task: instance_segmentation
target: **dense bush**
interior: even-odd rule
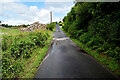
[[[102,46],[104,42],[103,43],[104,39],[102,37],[96,36],[91,36],[92,38],[91,37],[87,44],[89,48],[90,47],[97,46],[101,47]]]
[[[55,29],[56,23],[57,22],[51,22],[53,23],[47,24],[47,27],[46,28],[52,31]]]
[[[92,37],[92,35],[91,34],[87,34],[89,33],[87,32],[83,34],[77,39],[80,41],[84,43],[85,43],[89,42]]]
[[[2,73],[3,73],[2,77],[5,78],[14,78],[18,77],[20,72],[23,70],[24,70],[22,64],[24,62],[21,62],[21,59],[26,59],[30,58],[32,53],[34,52],[32,51],[39,47],[40,48],[44,47],[46,44],[46,40],[47,40],[49,36],[47,32],[46,31],[42,32],[44,31],[35,31],[37,32],[24,33],[23,35],[23,33],[13,36],[12,35],[8,36],[7,35],[3,36],[2,43],[2,52],[3,50],[2,55],[3,53],[2,60]]]
[[[86,3],[82,2],[77,2],[74,7],[72,7],[71,11],[65,16],[63,20],[64,24],[63,28],[70,36],[71,37],[77,39],[88,46],[88,47],[97,51],[100,53],[104,53],[109,56],[114,58],[118,59],[118,58],[120,54],[119,50],[118,50],[114,50],[117,48],[118,49],[120,48],[120,18],[119,20],[120,14],[120,2],[111,3],[113,2],[105,3],[104,1],[103,3],[99,2],[89,3],[91,2]]]

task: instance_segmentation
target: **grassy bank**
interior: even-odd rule
[[[45,56],[48,49],[50,45],[50,42],[52,38],[52,37],[51,35],[47,41],[47,44],[42,48],[38,48],[33,51],[34,54],[31,55],[31,59],[30,57],[27,61],[25,60],[23,60],[24,64],[22,65],[25,65],[24,70],[24,72],[22,72],[19,74],[19,78],[34,78],[35,75],[37,71],[39,66],[40,66],[40,64]]]
[[[0,29],[0,33],[4,33],[10,35],[14,35],[20,33],[22,33],[17,29]],[[3,36],[1,35],[0,35],[1,38]]]
[[[0,29],[0,33],[15,33],[20,32],[18,29]]]
[[[72,39],[73,43],[74,42],[86,52],[92,56],[99,62],[106,67],[116,75],[120,76],[119,65],[117,61],[113,58],[103,54],[99,54],[99,52],[95,50],[93,50],[85,44],[79,41],[78,39],[72,38],[70,36],[67,32],[65,32],[63,28],[61,28],[67,35],[68,36]]]
[[[21,33],[14,35],[6,34],[8,35],[3,35],[2,44],[2,73],[3,71],[2,76],[2,78],[34,78],[34,76],[38,68],[39,67],[42,60],[46,54],[46,50],[47,51],[50,44],[50,42],[52,38],[53,37],[49,34],[53,33],[53,31],[47,30],[42,30],[38,31],[30,32]]]

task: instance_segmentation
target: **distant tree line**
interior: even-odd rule
[[[7,28],[14,27],[27,27],[31,25],[27,24],[29,25],[22,24],[24,25],[11,25],[5,24],[1,24],[2,26]]]

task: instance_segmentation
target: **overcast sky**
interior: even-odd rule
[[[73,1],[75,0],[0,0],[0,19],[4,24],[15,25],[26,24],[30,24],[34,22],[39,21],[41,23],[49,23],[50,21],[50,11],[54,12],[53,13],[53,21],[58,21],[63,18],[63,17],[67,15],[67,13],[72,9],[70,8],[74,6],[74,5]]]

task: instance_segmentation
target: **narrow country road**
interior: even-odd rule
[[[100,78],[100,80],[112,80],[110,79],[116,80],[114,76],[102,66],[94,59],[92,57],[88,55],[83,53],[75,47],[73,43],[60,28],[59,25],[56,25],[56,30],[54,34],[54,38],[53,39],[55,40],[53,45],[47,56],[45,58],[39,68],[35,76],[35,78],[85,78],[89,79],[89,78],[93,80],[93,79],[97,80],[96,79]]]

